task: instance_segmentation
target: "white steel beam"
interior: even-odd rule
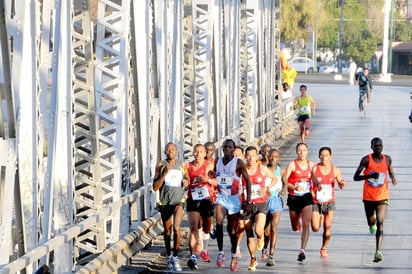
[[[135,131],[137,136],[141,136],[138,141],[140,145],[140,152],[138,155],[138,161],[143,173],[140,177],[140,184],[150,182],[152,177],[152,172],[151,168],[155,167],[156,163],[161,152],[158,145],[159,133],[158,129],[160,116],[158,104],[158,100],[155,98],[157,89],[157,73],[155,63],[155,47],[152,47],[154,36],[153,16],[154,16],[153,10],[148,1],[133,1],[133,23],[132,27],[134,32],[131,42],[132,47],[135,53],[132,60],[135,85],[135,95],[137,98],[137,110],[140,110],[136,114],[137,122]]]
[[[184,32],[184,39],[182,44],[184,44],[185,61],[184,68],[185,73],[184,90],[184,96],[185,102],[184,111],[185,136],[184,140],[186,157],[191,157],[193,146],[199,143],[204,143],[211,140],[213,131],[209,130],[213,127],[212,111],[211,104],[213,96],[213,83],[212,72],[213,50],[212,46],[213,32],[214,6],[212,2],[204,3],[206,1],[185,1],[185,24],[183,24]]]
[[[76,164],[77,173],[83,171],[81,175],[81,183],[76,182],[76,190],[78,194],[76,217],[80,220],[97,211],[104,206],[119,200],[122,194],[122,175],[123,149],[126,144],[126,128],[128,124],[126,115],[128,78],[128,41],[130,1],[112,1],[100,0],[98,4],[98,16],[96,38],[96,57],[95,64],[94,97],[93,107],[96,108],[96,113],[88,112],[87,115],[96,115],[95,127],[96,135],[89,137],[97,140],[96,148],[84,146],[85,133],[88,129],[79,129],[79,133],[82,132],[82,136],[76,136],[76,143],[87,153],[77,154],[79,160]],[[76,242],[76,256],[86,259],[89,254],[99,253],[109,244],[118,240],[120,236],[120,209],[110,217],[99,222],[96,227],[79,236]],[[98,160],[89,170],[87,162],[91,163],[92,159],[87,154],[97,153]],[[91,181],[85,178],[96,176]]]
[[[0,61],[0,150],[4,153],[0,160],[0,251],[0,267],[8,263],[13,254],[14,245],[12,235],[12,225],[14,208],[14,195],[15,191],[16,165],[16,142],[15,121],[13,100],[13,96],[11,86],[11,59],[9,43],[1,43]],[[7,33],[7,25],[5,21],[6,13],[1,13],[0,26],[0,41],[8,41],[9,37]],[[0,1],[0,10],[5,10],[5,5],[4,1]]]
[[[51,103],[51,125],[49,135],[47,165],[45,184],[44,231],[43,242],[49,240],[52,232],[55,235],[59,235],[73,225],[73,203],[72,196],[73,190],[72,186],[73,172],[72,160],[73,156],[72,143],[72,127],[71,120],[72,106],[71,95],[72,83],[71,79],[72,71],[71,14],[71,6],[69,2],[63,1],[62,2],[56,1],[55,23],[55,32],[53,38],[52,98]],[[71,257],[73,253],[72,241],[68,241],[54,251],[53,269],[56,273],[71,273],[73,265],[73,261]],[[48,258],[41,260],[48,265]],[[52,224],[54,229],[49,229]]]
[[[38,135],[37,126],[37,113],[36,66],[37,61],[36,57],[36,28],[39,26],[35,16],[36,8],[36,2],[33,6],[28,0],[18,4],[14,1],[9,1],[6,5],[5,9],[8,34],[13,40],[13,48],[12,46],[13,57],[11,65],[12,77],[12,88],[15,96],[16,126],[17,131],[18,149],[17,153],[18,161],[18,174],[20,190],[21,208],[15,208],[21,212],[23,230],[24,252],[27,252],[33,249],[38,245],[39,233],[39,226],[38,163],[37,154],[38,146],[37,139]],[[36,268],[37,264],[33,263],[27,270],[30,273]]]

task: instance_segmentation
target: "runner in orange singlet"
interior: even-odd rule
[[[381,138],[376,137],[371,140],[371,147],[374,153],[366,155],[362,158],[358,167],[355,172],[353,180],[358,181],[364,180],[363,189],[363,199],[365,212],[369,229],[371,234],[375,234],[376,242],[376,250],[373,262],[379,262],[384,259],[381,251],[383,238],[383,224],[387,211],[387,207],[389,203],[388,175],[390,177],[393,185],[397,185],[397,181],[393,169],[391,156],[382,154],[383,146],[383,142]],[[364,175],[360,175],[362,171]]]

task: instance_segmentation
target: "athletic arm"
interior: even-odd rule
[[[338,184],[339,188],[342,189],[345,187],[346,183],[343,177],[342,176],[340,169],[338,167],[334,166],[335,179]]]
[[[165,178],[167,171],[167,166],[165,166],[163,172],[161,172],[162,167],[163,165],[162,161],[159,161],[156,165],[154,178],[153,181],[153,190],[156,191],[160,189],[164,183]]]
[[[295,185],[289,183],[288,180],[289,177],[294,170],[295,168],[294,162],[292,161],[288,166],[282,177],[283,184],[286,185],[286,189],[295,189]]]
[[[391,178],[392,182],[393,185],[397,185],[397,180],[396,180],[393,168],[392,161],[390,156],[386,155],[388,170],[389,177]]]
[[[360,181],[365,180],[370,178],[374,178],[379,175],[376,173],[365,175],[360,175],[362,171],[363,171],[367,168],[369,163],[368,156],[364,156],[361,160],[359,165],[356,170],[353,179],[355,181]]]
[[[312,98],[314,97],[310,97],[310,101],[312,105],[312,115],[315,115],[316,111],[316,101]]]
[[[247,171],[246,166],[244,162],[240,160],[238,160],[237,163],[237,174],[239,177],[243,177],[243,180],[244,178],[246,184],[247,198],[247,202],[249,202],[251,197],[251,183],[250,178]],[[240,181],[239,183],[241,183]]]
[[[271,183],[268,187],[267,185],[267,191],[273,187],[278,181],[278,177],[274,175],[274,173],[269,170],[266,166],[261,166],[262,174],[266,177],[267,177],[271,179]]]

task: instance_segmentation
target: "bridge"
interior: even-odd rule
[[[156,197],[150,188],[155,163],[161,156],[166,142],[173,141],[179,146],[182,158],[188,158],[194,144],[212,141],[219,147],[224,139],[231,138],[241,145],[249,144],[266,135],[273,136],[273,143],[281,142],[289,132],[294,119],[278,91],[279,81],[279,0],[238,1],[228,0],[88,0],[61,1],[57,0],[29,1],[1,0],[0,5],[1,14],[0,29],[1,50],[0,81],[1,94],[0,115],[1,178],[0,190],[0,273],[32,273],[42,267],[50,267],[53,273],[82,272],[83,266],[94,272],[90,264],[96,258],[114,272],[135,251],[141,248],[159,233],[159,217],[154,208]]]

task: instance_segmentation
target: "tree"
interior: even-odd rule
[[[302,40],[304,45],[307,41],[308,37],[307,28],[310,23],[313,27],[317,24],[317,43],[318,47],[324,47],[333,50],[339,47],[340,18],[341,14],[342,3],[344,3],[344,24],[342,41],[343,59],[353,58],[358,62],[362,63],[368,61],[374,57],[374,53],[382,41],[383,35],[383,22],[384,18],[383,13],[384,0],[306,0],[302,1],[296,0],[281,0],[281,38],[283,42]],[[412,30],[411,25],[406,22],[395,25],[395,36],[405,38],[409,37]]]

